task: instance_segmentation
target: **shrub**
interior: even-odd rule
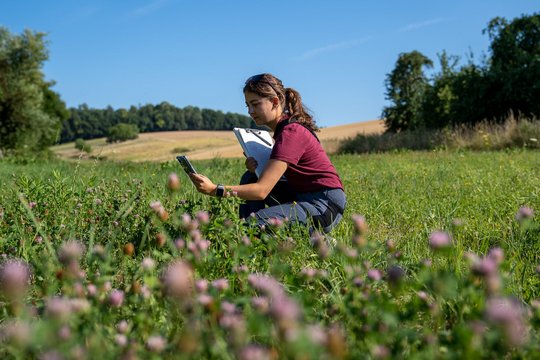
[[[540,134],[540,122],[537,118],[528,119],[510,114],[504,124],[497,124],[485,121],[471,127],[463,125],[439,130],[429,130],[425,129],[409,130],[396,133],[370,134],[359,134],[342,142],[338,150],[339,154],[352,153],[372,153],[403,149],[412,150],[428,150],[440,148],[451,149],[490,150],[499,150],[507,148],[540,148],[538,141]]]
[[[107,142],[109,143],[116,142],[120,142],[137,138],[139,133],[139,129],[137,125],[131,124],[120,123],[113,126],[108,129],[107,134]]]
[[[83,151],[87,153],[91,153],[92,152],[92,148],[91,145],[87,144],[82,138],[79,138],[75,140],[75,148],[81,151]]]

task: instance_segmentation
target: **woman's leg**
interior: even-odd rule
[[[274,218],[282,220],[287,219],[292,222],[296,222],[307,226],[310,225],[310,233],[317,229],[325,233],[330,232],[340,221],[346,205],[346,200],[345,193],[340,189],[332,189],[310,193],[302,193],[298,195],[295,202],[278,205],[259,210],[256,214],[257,221],[260,226],[268,224],[270,219]]]
[[[265,200],[249,200],[242,204],[240,204],[239,213],[240,218],[248,218],[252,213],[256,213],[267,206],[274,206],[294,201],[295,199],[295,194],[290,189],[286,180],[279,180]],[[254,183],[258,180],[256,174],[246,171],[243,175],[240,181],[240,185]]]

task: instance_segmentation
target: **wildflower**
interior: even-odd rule
[[[281,284],[276,280],[272,277],[266,275],[250,274],[248,277],[248,281],[252,287],[260,291],[264,294],[272,298],[283,296],[285,295],[284,291]]]
[[[237,309],[235,305],[234,304],[227,301],[223,301],[221,304],[221,308],[223,311],[224,312],[230,314],[236,313]]]
[[[298,305],[294,300],[289,298],[285,296],[280,296],[282,297],[274,298],[270,304],[270,314],[281,324],[279,325],[285,328],[288,328],[298,320],[300,316],[300,309]]]
[[[173,172],[168,175],[167,182],[167,188],[172,191],[175,191],[179,190],[180,186],[180,181],[176,173]]]
[[[72,313],[72,309],[69,299],[62,297],[54,297],[47,300],[45,307],[45,312],[53,319],[61,321],[67,320],[67,319]]]
[[[327,341],[327,335],[325,329],[324,329],[319,325],[308,325],[306,329],[308,337],[309,337],[311,341],[315,344],[321,345],[325,345]]]
[[[328,257],[329,252],[329,248],[327,243],[326,243],[324,235],[317,231],[314,231],[310,238],[311,245],[317,250],[321,259],[326,259],[324,258]]]
[[[177,249],[179,250],[185,248],[186,245],[185,240],[181,239],[183,238],[177,238],[174,243],[176,248]]]
[[[372,280],[373,281],[378,281],[382,279],[382,275],[381,271],[380,271],[376,269],[371,269],[369,270],[368,271],[368,275],[367,273],[368,278]]]
[[[400,266],[396,265],[393,265],[388,268],[387,273],[387,277],[388,283],[392,286],[399,286],[402,281],[405,274],[405,272]]]
[[[201,305],[205,307],[207,307],[211,304],[213,303],[213,297],[207,294],[200,294],[197,298],[197,302]]]
[[[123,248],[123,250],[124,254],[128,256],[132,256],[133,255],[135,251],[135,247],[133,243],[129,242],[130,243],[125,244]]]
[[[503,262],[504,258],[504,253],[502,249],[498,247],[497,247],[489,250],[488,254],[488,258],[492,259],[497,265],[499,265]]]
[[[122,334],[116,334],[115,337],[115,341],[117,345],[121,347],[125,347],[127,344],[128,340],[126,335]]]
[[[270,305],[269,299],[268,298],[263,296],[264,297],[255,297],[251,298],[251,304],[255,310],[263,314],[265,314],[268,312]]]
[[[386,346],[382,345],[376,345],[372,350],[372,354],[375,359],[389,359],[391,354],[390,355],[390,351]]]
[[[488,321],[502,329],[506,341],[509,346],[515,346],[523,344],[526,340],[528,336],[524,313],[522,307],[518,301],[510,298],[491,298],[487,300],[486,307],[486,317]]]
[[[519,222],[523,222],[524,220],[531,219],[534,217],[534,212],[532,208],[524,206],[520,207],[515,216],[515,219]]]
[[[34,240],[37,242],[35,243],[41,244],[43,241],[43,237],[41,235],[37,235]]]
[[[497,271],[497,265],[496,261],[492,258],[488,257],[484,257],[479,259],[473,263],[471,269],[474,274],[487,278],[496,275]]]
[[[124,292],[121,290],[115,289],[110,292],[110,293],[108,297],[108,301],[111,306],[117,308],[122,306],[124,299]]]
[[[161,279],[163,285],[166,293],[173,298],[180,300],[190,295],[193,289],[194,278],[193,271],[190,265],[181,260],[170,263]]]
[[[163,206],[160,201],[154,201],[150,203],[150,206],[155,213],[162,221],[166,221],[169,217],[169,215],[168,213]]]
[[[37,205],[37,203],[33,201],[32,201],[28,203],[28,206],[32,209],[36,207]]]
[[[165,245],[166,241],[166,235],[162,233],[157,233],[156,236],[156,243],[158,247],[163,247]]]
[[[73,313],[84,313],[89,311],[91,307],[89,302],[85,299],[77,298],[72,298],[74,299],[69,299],[68,304]]]
[[[352,220],[353,220],[355,233],[362,236],[367,234],[368,230],[368,226],[365,217],[361,215],[355,214],[353,215],[352,216]]]
[[[210,220],[210,217],[208,212],[206,211],[199,211],[195,216],[199,223],[204,224],[208,224]]]
[[[271,218],[269,219],[268,220],[268,224],[276,228],[281,228],[283,225],[283,221],[281,219],[277,218]]]
[[[161,336],[151,336],[147,339],[146,343],[146,347],[147,347],[149,351],[158,353],[162,352],[165,348],[167,344],[166,340]]]
[[[95,202],[96,205],[101,205],[102,204],[102,200],[98,198],[96,198],[94,202]]]
[[[220,291],[224,291],[228,289],[229,287],[228,280],[223,278],[215,280],[212,282],[212,286],[217,290]]]
[[[119,333],[124,334],[125,334],[128,332],[129,326],[128,322],[125,320],[121,320],[116,326],[117,329]]]
[[[58,331],[58,337],[62,340],[66,341],[67,340],[71,337],[71,330],[68,325],[63,325]]]
[[[63,243],[58,252],[58,258],[61,263],[66,266],[71,264],[78,263],[84,252],[85,248],[83,244],[79,241],[75,240],[70,240]]]
[[[87,291],[88,296],[93,297],[97,294],[97,289],[96,285],[92,284],[88,284],[86,289]]]
[[[200,279],[195,282],[195,289],[200,293],[205,293],[208,289],[208,281],[204,279]]]
[[[429,245],[431,249],[435,251],[440,250],[442,250],[450,247],[451,243],[451,238],[449,234],[445,232],[441,231],[435,231],[430,234],[429,239]]]
[[[26,322],[16,320],[12,320],[7,322],[4,322],[0,328],[0,343],[5,341],[15,345],[22,348],[29,343],[32,337],[32,329],[30,325]]]
[[[270,360],[273,358],[269,350],[259,345],[250,344],[246,346],[241,349],[238,358],[241,360]]]
[[[300,274],[308,279],[313,279],[317,274],[317,270],[313,268],[303,268],[300,273]]]
[[[244,246],[249,246],[251,245],[251,241],[249,237],[245,235],[244,235],[241,240]]]
[[[347,352],[345,339],[342,330],[338,326],[334,325],[327,331],[327,346],[328,350],[332,357],[338,359],[342,359],[346,358],[346,352]]]
[[[8,260],[0,265],[0,291],[9,299],[17,299],[25,294],[30,281],[30,270],[27,264],[21,260]]]
[[[155,265],[155,261],[150,257],[146,257],[142,260],[141,265],[141,267],[146,271],[150,271],[154,269]]]

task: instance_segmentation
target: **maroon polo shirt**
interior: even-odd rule
[[[313,134],[305,127],[297,123],[292,122],[283,127],[281,131],[277,134],[270,158],[288,163],[288,165],[285,175],[292,189],[298,192],[311,192],[336,188],[343,189],[343,185],[333,165],[319,142]]]

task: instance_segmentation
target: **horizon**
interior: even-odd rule
[[[400,53],[416,50],[430,58],[436,65],[430,74],[439,70],[437,54],[444,52],[461,58],[459,67],[469,60],[480,64],[489,53],[489,37],[482,33],[490,20],[498,16],[509,20],[538,12],[538,2],[522,0],[510,2],[502,0],[468,2],[461,0],[450,3],[435,3],[417,0],[406,3],[384,2],[368,4],[352,1],[325,2],[321,0],[306,2],[253,3],[242,1],[227,4],[215,1],[188,3],[171,0],[94,2],[78,4],[63,0],[46,3],[35,0],[0,5],[0,26],[6,27],[12,34],[19,34],[25,29],[47,33],[49,58],[42,67],[46,80],[56,82],[52,89],[59,93],[68,108],[86,104],[91,108],[104,109],[110,106],[115,109],[167,102],[179,108],[190,106],[247,115],[242,92],[243,82],[253,74],[269,72],[281,79],[286,87],[292,87],[299,91],[307,107],[311,109],[320,127],[331,127],[379,119],[383,108],[390,104],[385,98],[385,78],[393,69]]]

